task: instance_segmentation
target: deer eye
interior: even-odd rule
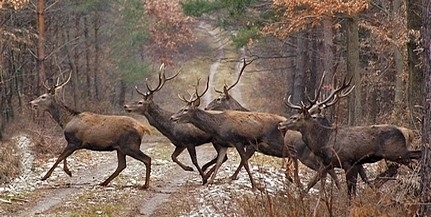
[[[46,99],[46,96],[41,96],[41,99]]]
[[[144,103],[141,101],[139,101],[138,104],[141,105]]]

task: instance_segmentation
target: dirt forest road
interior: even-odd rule
[[[102,152],[80,151],[69,157],[70,168],[74,175],[69,178],[62,170],[61,166],[57,168],[51,177],[46,181],[37,181],[35,189],[15,198],[10,199],[11,203],[9,207],[5,206],[0,210],[0,216],[20,216],[24,217],[33,216],[154,216],[174,216],[182,210],[175,210],[176,203],[183,207],[184,198],[194,197],[187,188],[204,188],[201,183],[201,178],[197,172],[186,172],[168,159],[174,147],[163,137],[152,137],[150,143],[144,140],[141,150],[153,157],[150,188],[146,190],[139,190],[138,187],[144,183],[145,167],[142,163],[127,157],[127,168],[106,187],[99,187],[99,183],[115,170],[117,162],[115,152]],[[197,148],[199,162],[205,162],[216,155],[211,145],[204,145]],[[36,170],[41,172],[32,179],[39,179],[53,162],[54,158],[50,164]],[[181,154],[179,160],[191,166],[188,154]]]

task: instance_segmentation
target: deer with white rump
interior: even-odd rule
[[[70,176],[72,175],[67,166],[66,158],[79,149],[86,149],[96,151],[117,151],[118,164],[117,169],[103,182],[99,184],[105,186],[123,170],[126,168],[126,154],[144,163],[146,167],[146,171],[145,184],[141,187],[144,189],[148,188],[149,184],[151,168],[151,158],[145,154],[140,150],[141,140],[145,134],[151,134],[149,127],[127,116],[103,115],[87,112],[78,112],[68,107],[56,97],[56,91],[63,87],[70,79],[71,73],[67,80],[61,84],[57,84],[51,88],[46,87],[49,91],[30,102],[33,108],[48,112],[52,117],[63,129],[67,145],[54,164],[42,179],[45,180],[50,177],[53,171],[60,162],[64,160],[64,166],[63,170]]]

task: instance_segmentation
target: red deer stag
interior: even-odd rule
[[[245,111],[249,111],[248,109],[244,107],[236,100],[229,94],[229,91],[238,84],[241,77],[247,65],[249,65],[256,59],[252,59],[248,64],[244,58],[244,63],[238,75],[237,79],[232,85],[228,86],[225,84],[223,88],[223,91],[215,90],[219,95],[216,99],[212,100],[205,108],[205,110],[220,110],[218,111],[227,110]]]
[[[319,115],[312,116],[308,111],[314,106],[329,106],[335,104],[339,98],[344,96],[350,93],[353,87],[349,88],[351,80],[347,83],[345,78],[342,85],[334,88],[326,99],[320,102],[316,101],[319,89],[314,100],[307,99],[310,103],[307,107],[302,101],[300,105],[294,105],[288,97],[287,106],[293,109],[298,109],[300,113],[292,116],[286,121],[280,123],[278,128],[283,129],[297,130],[302,133],[303,139],[313,153],[321,157],[324,164],[329,167],[334,166],[342,167],[345,171],[349,195],[354,195],[356,191],[357,168],[354,166],[366,163],[373,163],[383,159],[407,165],[414,159],[419,159],[421,156],[421,151],[408,151],[406,139],[402,131],[398,127],[390,125],[379,125],[348,127],[332,127],[322,126],[317,119],[322,117]]]
[[[118,164],[117,168],[112,175],[107,178],[104,182],[100,183],[101,186],[105,186],[121,172],[126,166],[126,154],[144,163],[146,167],[146,173],[145,184],[141,187],[145,189],[149,187],[149,183],[151,168],[151,158],[143,153],[140,149],[141,141],[145,133],[151,134],[149,127],[140,123],[132,118],[125,116],[101,115],[88,112],[80,112],[73,110],[68,107],[61,101],[56,98],[55,92],[67,84],[71,76],[62,84],[58,84],[51,88],[48,88],[48,92],[42,95],[30,102],[33,108],[48,112],[52,117],[63,129],[67,145],[54,164],[42,179],[45,180],[49,177],[58,164],[63,160],[65,165],[64,170],[71,177],[71,172],[67,169],[66,158],[79,149],[85,149],[97,151],[117,151]]]
[[[193,171],[193,168],[185,165],[178,160],[177,156],[182,153],[186,148],[189,153],[190,158],[197,169],[203,180],[204,185],[207,181],[204,171],[200,167],[197,160],[196,151],[195,147],[212,141],[212,137],[208,134],[189,123],[179,124],[173,122],[169,119],[173,114],[173,112],[166,111],[156,104],[153,100],[154,93],[162,89],[166,81],[169,81],[178,75],[178,73],[168,78],[165,77],[163,67],[161,67],[159,72],[158,85],[152,89],[148,83],[148,79],[146,80],[146,84],[148,91],[144,93],[135,88],[138,93],[144,97],[141,100],[124,105],[125,112],[131,112],[143,115],[148,119],[149,123],[153,126],[169,139],[175,147],[175,149],[170,158],[183,169],[187,171]],[[215,158],[203,167],[207,167],[215,163],[218,158]],[[213,143],[216,150],[219,149],[215,142]]]
[[[283,136],[277,127],[278,123],[287,119],[285,117],[267,113],[236,111],[226,111],[222,112],[206,111],[199,109],[200,99],[208,89],[208,80],[205,89],[200,95],[197,89],[188,101],[183,97],[179,97],[188,104],[178,111],[178,112],[171,116],[171,120],[181,123],[191,123],[200,129],[208,133],[222,146],[220,150],[216,165],[207,174],[212,174],[211,178],[207,183],[213,183],[218,170],[226,153],[228,147],[235,147],[241,158],[241,162],[240,166],[244,166],[249,176],[253,188],[256,187],[248,165],[248,158],[245,152],[244,147],[248,145],[263,144],[270,146],[277,144],[283,144]]]
[[[293,147],[296,154],[296,158],[300,160],[306,166],[313,170],[318,171],[322,164],[320,158],[315,155],[302,140],[302,135],[297,131],[288,130],[284,137],[284,145],[279,144],[270,146],[265,145],[249,146],[246,148],[257,148],[257,151],[272,156],[283,158],[289,156],[289,151],[288,147]],[[238,83],[241,76],[244,71],[245,67],[253,62],[253,60],[247,63],[244,58],[244,63],[234,84],[228,87],[224,84],[224,92],[217,91],[220,95],[206,106],[205,110],[214,110],[223,111],[225,110],[250,111],[243,106],[229,94],[229,91]],[[307,191],[313,187],[318,182],[320,178],[318,173],[310,182],[307,187]],[[358,170],[364,182],[369,183],[362,165],[358,165]],[[339,181],[333,169],[328,171],[336,184],[339,188]],[[320,123],[327,126],[331,126],[326,118]],[[312,113],[320,112],[324,108],[313,108]],[[241,168],[238,168],[232,177],[235,180]],[[203,167],[204,172],[207,167]],[[323,79],[320,84],[323,85]],[[253,151],[248,151],[249,153]]]

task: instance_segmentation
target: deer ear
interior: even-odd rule
[[[55,95],[55,89],[54,88],[50,88],[48,91],[48,94],[53,95]]]
[[[147,94],[144,95],[146,101],[147,100],[152,100],[153,98],[153,94],[150,94],[148,91]]]
[[[194,101],[192,105],[197,108],[197,106],[198,108],[200,104],[200,100],[198,97],[198,99]]]

